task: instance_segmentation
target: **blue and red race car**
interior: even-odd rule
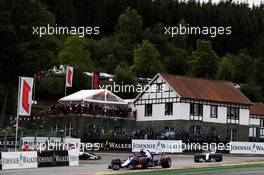
[[[108,167],[110,169],[115,170],[119,170],[120,168],[135,169],[146,169],[150,167],[155,167],[160,166],[163,168],[170,168],[172,163],[171,158],[169,157],[167,157],[163,154],[155,154],[145,150],[140,151],[140,152],[128,157],[129,158],[123,161],[122,161],[119,159],[113,159]],[[161,157],[157,158],[157,156],[158,155]]]

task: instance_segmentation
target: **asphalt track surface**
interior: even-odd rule
[[[80,166],[64,167],[47,167],[32,169],[4,170],[0,171],[0,175],[64,175],[95,175],[123,173],[142,174],[152,174],[150,175],[157,174],[214,174],[218,175],[228,174],[241,175],[248,174],[252,175],[257,174],[264,175],[264,164],[255,164],[257,163],[264,162],[264,157],[252,157],[250,156],[246,157],[225,155],[222,162],[214,162],[194,163],[193,159],[193,155],[169,155],[172,159],[172,165],[171,169],[164,169],[157,167],[148,169],[143,172],[131,170],[122,169],[117,171],[110,170],[106,168],[113,158],[119,158],[124,161],[130,154],[118,153],[97,153],[96,155],[102,156],[102,160],[88,160],[80,161]],[[227,165],[234,168],[223,168]],[[242,165],[243,168],[239,167],[236,167],[236,165]],[[159,171],[156,174],[155,171]],[[197,168],[199,169],[192,169]]]

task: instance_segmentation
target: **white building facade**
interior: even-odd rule
[[[253,103],[253,105],[250,110],[249,128],[249,137],[250,141],[264,141],[264,104],[262,103]]]
[[[250,120],[249,117],[251,101],[247,99],[244,95],[229,82],[192,78],[165,74],[164,74],[157,74],[142,93],[138,95],[134,102],[137,112],[137,121],[146,127],[157,127],[153,129],[160,129],[163,127],[172,128],[175,130],[180,132],[184,130],[186,132],[190,135],[201,135],[205,133],[212,133],[223,140],[245,140],[244,134],[249,131],[248,130]]]

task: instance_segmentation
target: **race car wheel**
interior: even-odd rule
[[[147,169],[148,168],[149,158],[143,158],[139,160],[139,164],[143,165],[142,166],[142,169]]]
[[[222,160],[222,156],[217,157],[215,158],[216,162],[221,162]]]
[[[170,168],[172,163],[171,158],[167,157],[169,158],[161,158],[160,161],[162,168]]]
[[[199,157],[197,156],[194,157],[194,162],[197,163],[199,162]]]
[[[117,165],[121,166],[121,160],[119,159],[113,159],[111,162],[112,167],[113,165]]]
[[[112,170],[119,170],[120,169],[120,165],[117,164],[112,166]]]

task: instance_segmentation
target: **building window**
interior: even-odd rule
[[[264,128],[264,119],[260,119],[260,127],[263,128]]]
[[[215,105],[211,105],[210,110],[210,118],[217,118],[218,112],[218,107]]]
[[[202,104],[192,103],[190,105],[190,115],[195,116],[203,116],[203,105]]]
[[[229,123],[233,123],[238,124],[239,122],[239,108],[235,107],[227,107],[227,122]]]
[[[171,103],[165,103],[165,115],[172,115],[173,113],[173,103],[169,102]]]
[[[229,131],[229,135],[230,141],[237,141],[238,139],[238,134],[236,129],[230,129]]]
[[[161,83],[156,83],[156,92],[160,92],[163,91],[163,84]]]
[[[152,116],[152,104],[146,104],[145,107],[145,116]]]
[[[249,129],[249,137],[256,137],[256,130],[257,128],[253,126],[250,126]]]
[[[259,134],[260,138],[264,138],[264,128],[260,128],[259,130]]]
[[[200,129],[201,131],[200,126],[193,125],[192,127],[191,125],[191,132],[192,136],[199,136],[200,134]]]

